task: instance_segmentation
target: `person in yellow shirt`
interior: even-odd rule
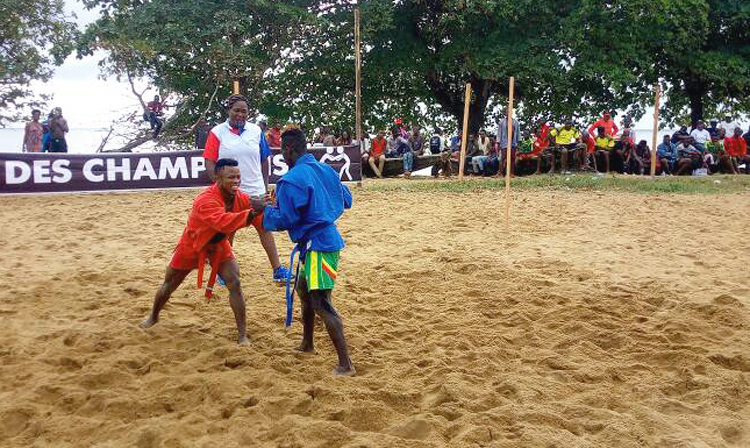
[[[598,127],[598,134],[595,140],[595,148],[594,157],[595,159],[600,157],[604,163],[605,172],[610,173],[610,153],[613,149],[615,144],[615,139],[611,136],[607,134],[604,127]]]
[[[578,150],[585,150],[585,146],[581,147],[581,133],[573,127],[573,121],[567,120],[562,128],[558,129],[554,129],[550,132],[550,136],[554,138],[555,144],[555,152],[560,152],[561,168],[562,174],[570,174],[568,160],[572,163]],[[555,173],[555,158],[553,155],[551,162],[552,167],[550,173]]]

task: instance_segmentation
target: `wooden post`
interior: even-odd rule
[[[361,98],[361,53],[360,14],[359,4],[356,5],[354,11],[355,28],[354,32],[355,46],[355,128],[356,138],[361,148],[363,144],[362,139],[362,121]]]
[[[462,133],[461,149],[459,163],[459,181],[463,180],[464,169],[466,154],[466,149],[468,137],[468,133],[470,105],[472,91],[472,87],[470,83],[466,83],[464,115]]]
[[[506,230],[509,226],[510,194],[511,159],[512,151],[511,152],[513,137],[513,106],[514,100],[515,78],[510,76],[509,89],[509,98],[508,109],[506,117],[507,123],[507,136],[506,159],[505,193],[505,218]]]
[[[240,84],[238,80],[234,80],[233,83],[233,94],[239,94],[240,92]]]
[[[652,140],[651,163],[651,167],[650,174],[652,178],[655,176],[657,159],[656,152],[657,154],[658,134],[659,126],[660,104],[660,85],[657,84],[656,88],[655,99],[654,124],[653,136]]]

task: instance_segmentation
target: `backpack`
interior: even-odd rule
[[[436,135],[432,136],[429,143],[430,151],[433,154],[439,154],[441,149],[441,140],[440,136]]]

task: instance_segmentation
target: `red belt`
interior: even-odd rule
[[[213,287],[215,284],[219,268],[220,262],[225,252],[222,244],[210,245],[212,244],[206,244],[199,254],[197,284],[198,289],[202,289],[203,279],[203,275],[206,259],[209,259],[212,268],[207,285],[206,286],[205,297],[208,299],[212,298],[213,294]],[[209,258],[209,247],[211,246],[216,247],[214,251]]]

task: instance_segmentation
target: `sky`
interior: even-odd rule
[[[130,90],[129,84],[120,82],[113,78],[105,80],[99,78],[100,72],[97,62],[105,56],[101,52],[92,56],[77,60],[75,54],[69,56],[61,66],[56,68],[53,78],[45,83],[37,83],[33,86],[41,92],[52,94],[53,98],[48,104],[49,108],[60,106],[71,128],[97,128],[108,127],[112,121],[127,113],[140,109],[139,102]],[[95,11],[88,11],[76,0],[65,0],[67,12],[76,15],[79,28],[83,29],[85,25],[94,21],[99,14]],[[17,124],[13,127],[21,127],[23,124]]]

